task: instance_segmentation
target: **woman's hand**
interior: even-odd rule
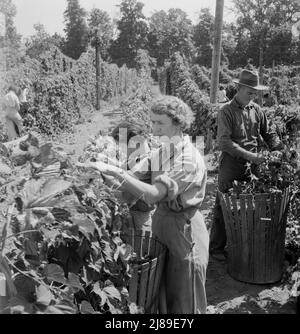
[[[110,176],[106,174],[106,175],[103,174],[102,176],[105,184],[110,187],[114,189],[122,190],[121,189],[122,185],[120,183],[114,176]]]
[[[120,162],[115,158],[110,157],[106,154],[100,153],[97,155],[97,161],[99,161],[109,164],[113,166],[119,166]]]
[[[76,165],[77,167],[85,169],[90,169],[97,172],[101,173],[103,180],[105,184],[112,188],[121,190],[122,185],[119,181],[116,176],[118,175],[117,172],[118,168],[114,166],[109,165],[102,162],[92,162],[88,161],[84,163],[82,163],[78,162]]]
[[[120,169],[117,167],[104,163],[100,161],[96,162],[86,161],[88,162],[82,163],[77,162],[76,166],[81,168],[92,169],[104,174],[107,175],[115,176],[119,174],[118,173]]]
[[[252,162],[257,165],[258,165],[266,161],[266,158],[264,154],[262,153],[257,153],[257,155],[256,153]]]

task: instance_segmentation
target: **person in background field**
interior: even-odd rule
[[[20,111],[21,117],[23,117],[27,116],[29,108],[29,103],[27,99],[28,93],[29,91],[28,86],[28,82],[26,81],[25,83],[21,85],[20,93],[19,95],[20,107]]]
[[[218,102],[221,103],[225,103],[229,101],[229,100],[226,94],[226,90],[225,90],[224,86],[221,85],[219,90],[218,97]]]
[[[266,143],[272,151],[280,150],[284,147],[281,142],[277,141],[276,147],[270,147],[271,137],[268,127],[267,119],[265,114],[258,105],[253,102],[259,90],[268,90],[268,87],[259,84],[258,74],[255,71],[243,70],[240,75],[240,79],[233,81],[238,84],[237,94],[234,96],[233,100],[225,104],[220,110],[218,114],[218,131],[217,136],[218,144],[221,154],[219,164],[218,189],[225,194],[232,186],[234,181],[245,181],[249,180],[249,172],[247,168],[248,163],[251,163],[252,173],[255,173],[255,167],[265,160],[264,156],[259,151],[260,147]],[[214,211],[214,215],[210,237],[210,255],[217,260],[226,260],[226,255],[225,248],[227,240],[224,220],[220,203],[220,199],[217,193]]]
[[[153,102],[150,115],[153,128],[153,135],[159,137],[161,144],[160,148],[151,154],[151,184],[139,181],[121,168],[102,163],[87,163],[78,167],[93,168],[101,172],[112,176],[123,184],[123,191],[127,191],[138,198],[142,197],[147,204],[158,204],[152,219],[152,233],[158,240],[168,248],[168,254],[165,265],[160,294],[160,312],[168,314],[206,314],[207,303],[205,285],[208,260],[209,235],[205,225],[203,216],[199,210],[205,195],[207,176],[207,172],[203,158],[185,133],[190,127],[193,117],[193,112],[184,102],[173,96],[162,96]]]
[[[20,110],[20,104],[18,96],[18,88],[13,85],[8,88],[8,91],[4,98],[2,102],[2,107],[4,112],[4,116],[7,129],[8,140],[11,141],[19,137],[22,129],[22,118],[19,112]]]

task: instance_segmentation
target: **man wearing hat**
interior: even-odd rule
[[[242,70],[239,80],[233,80],[238,85],[237,93],[232,100],[224,105],[220,110],[218,114],[218,132],[217,136],[218,144],[221,154],[219,165],[218,187],[221,192],[226,192],[231,188],[234,180],[241,181],[247,181],[249,176],[246,170],[246,166],[250,161],[253,172],[255,167],[264,161],[263,155],[259,151],[259,147],[264,140],[268,144],[268,127],[266,115],[253,100],[256,96],[257,92],[268,90],[269,88],[259,84],[259,80],[257,72],[246,70]],[[210,238],[210,255],[217,260],[225,260],[226,233],[224,220],[218,194],[217,194],[214,212],[214,216]],[[281,142],[279,147],[268,147],[272,150],[277,150],[282,148]]]

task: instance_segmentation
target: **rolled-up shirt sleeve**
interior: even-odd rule
[[[162,183],[167,189],[167,194],[165,199],[163,200],[168,200],[170,201],[176,199],[179,193],[179,189],[177,181],[169,177],[170,176],[166,173],[156,177],[155,182],[156,183]]]
[[[167,193],[165,201],[175,201],[181,197],[181,201],[184,206],[188,206],[192,205],[189,202],[194,198],[196,202],[195,205],[199,202],[198,194],[201,189],[206,178],[206,169],[204,164],[193,162],[191,156],[184,156],[183,160],[179,159],[177,160],[171,170],[160,175],[155,178],[154,181],[156,183],[160,183],[164,184],[167,189]]]
[[[219,148],[221,151],[226,152],[235,158],[242,158],[246,160],[251,160],[254,154],[250,152],[241,147],[241,146],[232,140],[232,129],[234,125],[232,117],[228,109],[224,108],[219,111],[218,116],[218,136],[217,134]]]

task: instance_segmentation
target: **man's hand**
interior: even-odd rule
[[[261,153],[257,153],[253,160],[251,161],[254,163],[257,165],[258,165],[266,161],[266,157]]]

